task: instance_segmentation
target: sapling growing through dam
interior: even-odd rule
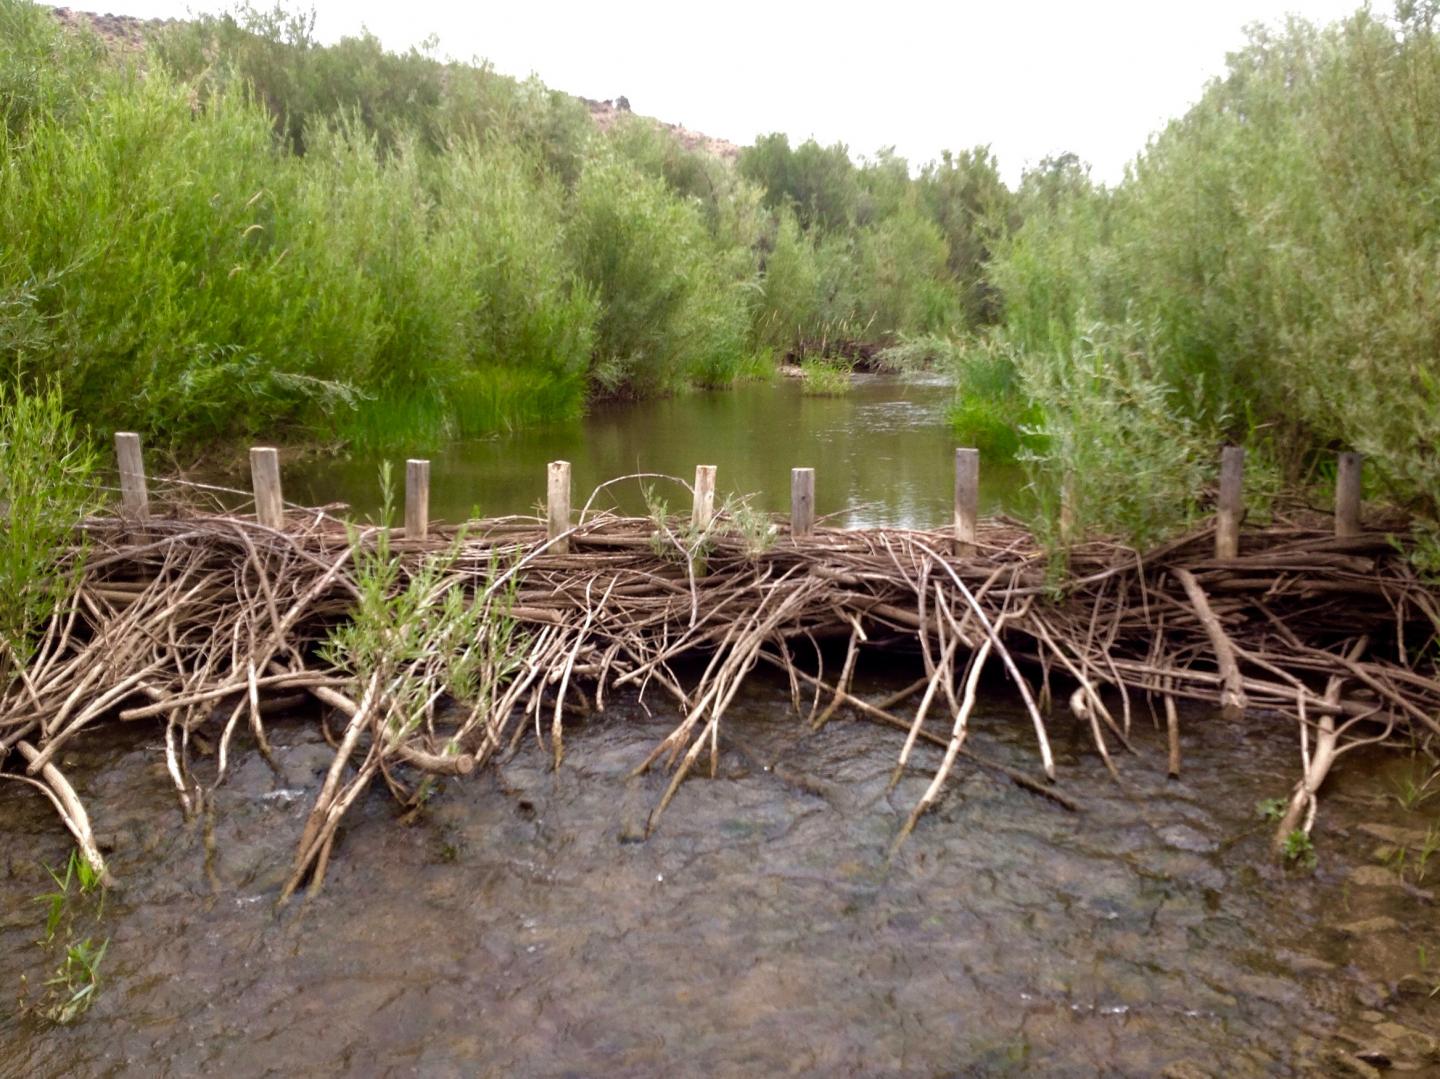
[[[379,773],[397,794],[405,791],[389,765],[410,760],[433,772],[465,774],[497,748],[489,722],[493,710],[508,712],[515,698],[505,694],[521,664],[525,639],[511,613],[515,585],[493,553],[483,574],[459,565],[466,547],[463,529],[446,548],[407,559],[395,549],[389,524],[395,500],[389,463],[381,468],[382,524],[370,529],[349,528],[356,598],[346,620],[332,629],[319,651],[322,659],[350,677],[349,695],[330,689],[318,695],[350,716],[341,745],[307,822],[293,872],[282,896],[287,898],[309,873],[316,888],[321,883],[341,814]],[[352,778],[345,775],[367,734],[370,741]],[[436,751],[418,750],[409,743],[418,732]]]

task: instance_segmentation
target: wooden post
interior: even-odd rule
[[[406,488],[405,535],[407,539],[424,538],[428,535],[428,509],[430,485],[430,461],[422,459],[409,459],[406,463]]]
[[[1342,538],[1356,536],[1361,533],[1360,511],[1361,507],[1363,455],[1355,452],[1343,452],[1339,454],[1335,498],[1335,535]]]
[[[979,497],[979,474],[980,456],[978,448],[956,448],[955,453],[954,503],[954,528],[955,554],[960,557],[970,557],[974,555],[977,532]]]
[[[792,468],[791,531],[792,538],[806,536],[812,532],[814,524],[814,468]]]
[[[551,543],[550,550],[555,553],[564,554],[569,552],[569,540],[557,538],[570,529],[571,481],[571,464],[566,461],[555,461],[548,464],[547,501],[547,533]]]
[[[714,507],[716,476],[716,465],[700,465],[696,466],[692,515],[692,528],[698,533],[708,528],[714,516]]]
[[[122,509],[126,516],[142,520],[148,517],[148,493],[140,438],[138,434],[130,432],[117,432],[114,437],[116,455],[122,494]]]
[[[260,524],[278,530],[284,527],[283,501],[277,450],[269,447],[251,447],[250,460],[257,519]]]
[[[1240,524],[1243,516],[1243,494],[1244,448],[1228,445],[1222,449],[1220,476],[1220,486],[1216,517],[1215,555],[1216,559],[1233,559],[1238,557]]]
[[[714,517],[714,508],[716,473],[716,465],[700,465],[696,467],[691,523],[692,531],[697,540],[709,529]],[[691,560],[691,571],[695,577],[704,577],[708,571],[707,559],[703,553],[696,553]]]

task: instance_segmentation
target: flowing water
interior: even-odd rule
[[[311,715],[273,723],[274,769],[247,747],[199,820],[184,821],[166,775],[163,739],[144,723],[94,730],[62,759],[107,846],[120,887],[104,900],[73,899],[54,941],[44,946],[48,867],[65,863],[68,840],[44,798],[17,782],[0,786],[0,1076],[419,1075],[429,1076],[1090,1075],[1247,1076],[1363,1072],[1357,1052],[1412,1074],[1435,1074],[1440,942],[1433,891],[1440,882],[1440,799],[1404,809],[1407,760],[1349,754],[1327,786],[1315,832],[1319,858],[1314,872],[1277,865],[1257,803],[1286,795],[1299,769],[1294,730],[1278,720],[1230,724],[1203,710],[1184,714],[1184,777],[1166,779],[1164,739],[1144,712],[1117,785],[1068,718],[1052,719],[1062,788],[1085,807],[1075,814],[964,761],[940,802],[893,859],[890,845],[938,760],[927,747],[892,791],[896,733],[841,715],[816,734],[792,713],[787,686],[756,675],[726,715],[717,776],[688,779],[648,840],[644,825],[669,776],[629,774],[679,719],[664,701],[624,698],[566,735],[567,760],[557,773],[532,739],[494,770],[441,784],[421,811],[404,820],[384,790],[372,789],[347,816],[323,894],[274,910],[303,821],[331,757]],[[821,514],[860,502],[841,522],[938,525],[949,515],[952,440],[943,425],[944,386],[864,380],[847,399],[805,399],[789,384],[598,411],[575,426],[454,447],[434,459],[436,516],[527,511],[542,490],[546,460],[573,459],[577,491],[629,470],[689,475],[697,462],[719,465],[722,491],[757,492],[764,507],[783,510],[791,465],[815,465]],[[52,1027],[35,1013],[68,938],[109,942],[92,1008],[70,1027]],[[971,748],[1017,769],[1035,770],[1033,732],[996,684],[974,721]],[[374,507],[374,460],[287,469],[290,498]],[[880,696],[914,676],[907,659],[880,654],[862,672],[861,691]],[[987,467],[989,505],[1015,498],[1014,478]]]
[[[632,473],[651,472],[692,480],[696,464],[716,464],[718,496],[749,495],[754,508],[788,513],[791,467],[816,468],[816,512],[843,526],[883,525],[933,527],[949,521],[952,510],[954,438],[944,420],[954,389],[942,380],[861,375],[850,393],[839,397],[807,397],[793,379],[631,404],[600,404],[581,420],[480,441],[456,442],[432,454],[431,520],[536,512],[545,495],[546,463],[558,459],[571,460],[577,510],[597,484]],[[286,498],[305,504],[344,500],[364,516],[377,509],[379,455],[358,455],[286,464]],[[982,513],[1021,503],[1018,469],[987,463],[982,469]],[[645,505],[638,482],[611,489],[597,505],[644,513]],[[648,481],[673,510],[689,511],[688,494],[673,484]]]
[[[1164,777],[1164,736],[1145,725],[1117,786],[1068,720],[1054,725],[1063,789],[1085,807],[1074,814],[969,763],[894,859],[889,845],[938,759],[922,748],[915,771],[887,791],[898,742],[894,732],[841,718],[814,734],[790,714],[785,686],[758,679],[728,713],[717,777],[688,780],[648,840],[642,831],[667,777],[628,775],[679,717],[626,699],[571,733],[559,773],[533,744],[493,771],[445,784],[409,822],[376,790],[351,811],[323,895],[277,913],[272,906],[330,754],[309,719],[274,724],[276,770],[250,753],[200,820],[185,824],[166,782],[163,746],[154,731],[100,731],[66,760],[124,883],[84,931],[110,940],[94,1007],[68,1029],[0,1007],[0,1075],[1006,1075],[1310,1075],[1332,1055],[1382,1049],[1398,1066],[1434,1072],[1434,1002],[1412,972],[1440,950],[1431,879],[1415,888],[1377,864],[1377,848],[1436,821],[1387,799],[1379,759],[1341,768],[1322,806],[1317,870],[1287,872],[1270,859],[1255,803],[1289,788],[1297,763],[1289,732],[1186,713],[1183,779]],[[56,956],[42,947],[44,864],[64,861],[66,839],[42,797],[9,783],[0,790],[0,984],[11,1001],[27,973],[33,996]],[[1017,768],[1034,768],[1033,736],[1023,715],[992,708],[977,719],[972,747]],[[866,690],[880,694],[897,681],[875,672]]]

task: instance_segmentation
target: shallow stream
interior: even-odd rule
[[[1054,724],[1063,789],[1086,807],[1077,815],[968,763],[893,861],[889,846],[937,759],[922,749],[918,768],[887,792],[899,738],[864,721],[837,719],[816,735],[789,713],[785,686],[757,679],[727,715],[718,777],[688,780],[648,841],[640,838],[666,777],[626,778],[678,717],[623,700],[567,737],[567,760],[557,774],[532,741],[500,768],[445,785],[410,823],[375,789],[348,816],[325,891],[316,901],[273,910],[301,825],[331,755],[310,719],[275,724],[277,772],[249,753],[202,819],[186,824],[169,789],[157,732],[124,727],[83,740],[65,762],[107,842],[122,889],[110,895],[94,932],[110,939],[94,1007],[69,1029],[0,1008],[0,1075],[970,1075],[1001,1074],[1231,1076],[1310,1074],[1333,1054],[1384,1051],[1396,1066],[1434,1074],[1437,1003],[1414,974],[1440,947],[1433,897],[1440,864],[1397,877],[1379,861],[1398,837],[1418,842],[1437,814],[1402,810],[1392,796],[1400,762],[1385,757],[1340,768],[1322,804],[1314,873],[1275,865],[1255,805],[1288,789],[1297,767],[1289,733],[1186,714],[1183,779],[1165,779],[1163,734],[1145,728],[1117,786],[1067,719]],[[55,961],[41,946],[45,864],[63,863],[68,843],[44,799],[15,783],[0,787],[0,983],[10,1001],[27,973],[33,991]],[[977,721],[972,747],[1015,768],[1034,769],[1033,734],[1023,716],[990,709]],[[879,695],[895,684],[881,672],[865,688]]]

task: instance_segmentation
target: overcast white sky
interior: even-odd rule
[[[318,38],[329,42],[366,26],[390,48],[404,49],[435,33],[441,56],[489,59],[498,71],[521,76],[536,73],[550,86],[594,99],[627,95],[636,111],[745,145],[769,130],[847,144],[857,157],[891,144],[914,164],[935,158],[942,149],[990,144],[1008,180],[1047,155],[1071,150],[1092,164],[1095,178],[1114,183],[1151,134],[1195,101],[1207,80],[1223,71],[1226,52],[1242,45],[1248,23],[1279,23],[1291,12],[1323,24],[1359,8],[1359,0],[1047,0],[1010,4],[984,0],[798,3],[721,0],[717,2],[566,2],[443,3],[432,0],[314,0]],[[234,4],[204,0],[107,0],[122,13],[146,17],[226,10]],[[73,7],[100,6],[100,0],[68,0]]]

